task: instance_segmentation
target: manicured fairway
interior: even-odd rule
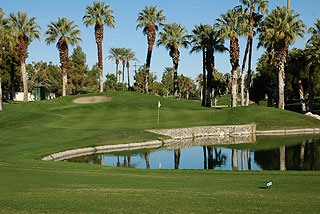
[[[112,97],[112,101],[93,104],[76,104],[71,101],[77,97],[71,96],[54,100],[21,104],[4,104],[4,111],[0,112],[0,213],[245,213],[320,213],[320,172],[284,172],[270,171],[266,172],[189,170],[152,170],[124,169],[63,162],[46,162],[40,160],[43,156],[68,149],[98,145],[136,142],[156,139],[160,136],[143,131],[147,129],[158,128],[174,128],[207,125],[246,124],[255,122],[260,130],[281,128],[320,127],[320,121],[296,113],[254,105],[247,107],[216,109],[202,108],[197,101],[179,101],[131,92],[115,92],[103,94]],[[157,125],[157,101],[161,100],[160,124]],[[263,188],[267,180],[272,180],[274,184],[271,189]]]

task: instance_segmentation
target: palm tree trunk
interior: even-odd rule
[[[301,109],[302,112],[306,112],[306,106],[304,96],[304,91],[303,87],[302,82],[300,79],[298,82],[299,90],[299,94]]]
[[[207,95],[206,99],[207,101],[206,106],[208,107],[212,107],[212,95],[213,81],[213,77],[214,61],[213,50],[212,48],[208,48],[206,54],[206,59],[207,77]]]
[[[206,94],[205,96],[206,92],[206,53],[205,48],[202,49],[203,59],[203,80],[202,95],[202,106],[206,106]]]
[[[129,69],[130,67],[130,63],[128,59],[127,61],[127,67],[128,81],[128,89],[130,86],[130,73]]]
[[[243,61],[241,72],[241,84],[240,89],[241,101],[241,106],[244,106],[244,94],[245,82],[244,84],[245,80],[245,66],[247,58],[248,52],[249,52],[250,42],[251,44],[250,36],[248,36],[248,38],[245,51]]]
[[[156,33],[155,24],[149,24],[146,31],[148,43],[148,49],[146,63],[146,67],[145,82],[145,86],[144,91],[147,95],[149,92],[149,76],[151,60],[153,46],[156,39]]]
[[[249,20],[250,26],[249,33],[248,37],[245,51],[244,56],[242,67],[241,74],[241,106],[244,106],[244,90],[245,85],[244,81],[245,75],[245,66],[249,49],[251,42],[252,44],[253,32],[253,13],[254,7],[251,7],[250,10],[250,15]]]
[[[103,25],[96,24],[95,27],[95,39],[97,44],[98,54],[98,60],[99,74],[100,92],[103,92],[103,63],[102,52],[102,48],[103,34],[104,30]]]
[[[102,40],[101,42],[97,42],[98,50],[98,59],[99,75],[100,91],[101,92],[103,92],[103,67],[102,52]]]
[[[289,11],[290,9],[290,0],[287,0],[287,7]]]
[[[275,65],[277,69],[278,73],[278,108],[283,109],[284,109],[285,105],[284,93],[285,85],[285,65],[286,61],[287,51],[286,39],[283,39],[275,44]]]
[[[63,83],[62,90],[62,96],[66,96],[67,94],[67,73],[65,68],[62,68],[62,72],[63,76],[62,74],[63,78],[62,83]]]
[[[117,55],[116,60],[116,83],[118,84],[120,81],[119,77],[118,79],[119,73],[119,69],[118,71],[119,63],[119,58]]]
[[[19,36],[18,50],[20,63],[20,70],[22,74],[23,85],[24,99],[23,101],[26,102],[28,102],[28,89],[27,84],[26,67],[25,63],[27,48],[27,42],[23,36]]]
[[[251,75],[251,70],[252,54],[253,40],[251,40],[250,45],[249,53],[248,68],[247,82],[246,95],[246,106],[250,105],[249,104],[250,98],[249,90],[250,92],[251,79],[252,73]]]
[[[125,77],[124,79],[125,69],[125,59],[121,60],[123,61],[122,65],[123,64],[122,79],[122,86],[124,86],[124,81]]]
[[[308,103],[308,111],[313,112],[314,95],[314,91],[313,88],[314,82],[313,69],[309,69],[313,71],[309,71],[309,80],[308,78],[309,88]]]
[[[172,58],[173,62],[173,66],[174,80],[174,97],[175,99],[179,98],[179,89],[178,76],[177,72],[178,70],[178,66],[180,54],[179,49],[175,47],[171,47],[170,53],[169,54]]]
[[[231,107],[236,107],[237,105],[237,97],[238,83],[237,85],[238,79],[238,73],[237,73],[239,65],[239,49],[238,38],[231,38],[230,41],[230,62],[232,66],[232,72],[231,70],[232,78],[232,88],[231,95],[232,93],[231,100]]]
[[[68,54],[68,47],[67,43],[63,40],[60,39],[58,42],[59,52],[60,61],[62,73],[62,96],[66,96],[67,94],[67,73],[68,59],[69,61]]]
[[[0,110],[3,110],[3,105],[2,92],[2,88],[1,81],[2,81],[0,76]]]
[[[26,68],[25,61],[21,61],[20,69],[22,73],[23,84],[23,88],[24,96],[23,102],[28,102],[28,90],[27,81]]]

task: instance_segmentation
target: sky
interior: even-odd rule
[[[119,47],[130,48],[135,52],[138,59],[137,66],[144,64],[146,60],[147,40],[141,29],[136,30],[138,13],[146,6],[158,6],[159,10],[164,10],[164,14],[167,18],[167,23],[179,23],[186,27],[190,34],[195,25],[204,24],[213,25],[219,15],[240,4],[240,0],[106,0],[105,2],[109,4],[114,13],[116,24],[115,30],[105,26],[104,31],[103,50],[104,76],[108,73],[115,73],[115,62],[104,59],[109,55],[108,51],[110,47]],[[94,5],[92,0],[0,0],[0,6],[4,11],[6,15],[20,11],[27,13],[29,17],[37,17],[36,23],[41,26],[41,41],[35,40],[30,44],[28,51],[29,55],[26,61],[31,64],[34,61],[51,61],[55,64],[60,65],[58,50],[54,44],[46,45],[45,40],[45,31],[47,31],[47,25],[52,21],[57,21],[59,17],[65,17],[77,24],[82,33],[82,41],[80,44],[87,56],[87,63],[90,69],[97,61],[97,47],[95,41],[93,26],[85,27],[82,22],[86,6]],[[300,14],[300,18],[308,28],[313,26],[317,18],[320,19],[320,0],[291,0],[291,8]],[[180,48],[180,59],[178,73],[195,79],[202,71],[202,53],[190,54],[190,49]],[[172,67],[172,61],[168,51],[162,46],[158,47],[154,46],[151,63],[151,72],[157,76],[160,82],[165,67]],[[228,53],[219,54],[215,53],[216,59],[215,64],[218,71],[222,73],[228,73],[231,69]],[[290,46],[290,49],[295,48],[303,48],[310,35],[306,33],[304,39],[297,39],[296,43]],[[279,5],[286,5],[287,0],[269,0],[269,11],[276,8]],[[254,48],[252,62],[255,69],[257,60],[265,50]],[[246,43],[245,37],[240,38],[240,64],[242,64],[242,59]],[[134,73],[134,62],[131,62],[131,74]],[[254,39],[255,48],[258,40]],[[70,47],[69,54],[72,54],[72,47]],[[131,75],[131,82],[133,82],[133,75]],[[224,44],[228,47],[228,41]],[[118,69],[122,69],[121,65]]]

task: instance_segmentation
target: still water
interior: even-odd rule
[[[119,153],[99,154],[74,158],[66,160],[72,162],[77,162],[93,164],[98,164],[116,167],[125,167],[147,169],[203,169],[226,170],[314,170],[320,170],[320,139],[316,138],[305,140],[298,140],[291,137],[293,142],[287,143],[283,145],[275,147],[276,143],[271,144],[267,150],[263,148],[269,141],[264,138],[260,139],[261,143],[258,142],[239,145],[229,145],[225,146],[213,145],[204,145],[185,148],[178,148],[172,149],[164,148],[152,150],[123,152]],[[284,141],[289,141],[285,138],[278,138],[279,144]]]

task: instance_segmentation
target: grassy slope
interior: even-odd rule
[[[5,110],[0,113],[0,213],[104,213],[108,212],[153,213],[196,213],[219,212],[223,213],[262,212],[306,212],[315,213],[319,211],[318,202],[320,198],[320,181],[318,172],[221,172],[198,170],[150,170],[124,169],[60,162],[56,163],[40,161],[41,156],[67,149],[94,145],[126,143],[155,139],[159,136],[143,131],[146,129],[184,127],[207,125],[238,124],[257,123],[259,129],[267,129],[301,127],[320,127],[319,121],[295,113],[255,105],[247,107],[220,109],[210,109],[199,107],[196,101],[180,101],[127,92],[114,92],[109,94],[113,99],[106,103],[79,105],[71,102],[75,97],[69,97],[48,101],[20,104],[4,105]],[[161,100],[161,125],[156,124],[157,100]],[[274,187],[268,190],[259,188],[269,179],[274,180]]]

